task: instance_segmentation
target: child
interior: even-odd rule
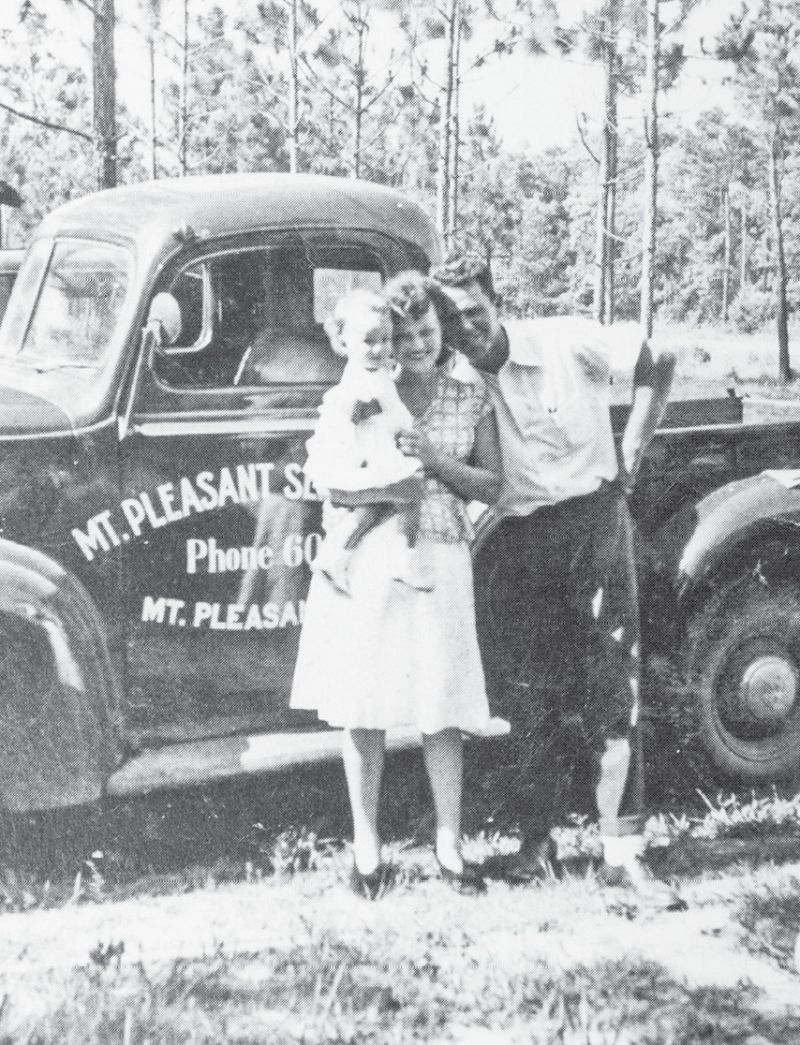
[[[402,454],[395,441],[399,431],[413,427],[413,418],[401,401],[393,380],[392,327],[388,304],[378,293],[358,288],[342,297],[325,325],[333,350],[348,358],[339,384],[324,395],[315,432],[307,444],[308,458],[304,470],[318,488],[327,493],[331,506],[326,512],[326,535],[314,564],[339,590],[349,593],[348,568],[352,552],[367,532],[394,513],[397,528],[386,527],[387,551],[394,577],[416,588],[430,591],[431,585],[420,572],[413,551],[416,542],[423,477],[419,460]]]

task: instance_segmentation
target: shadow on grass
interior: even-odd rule
[[[140,966],[78,969],[63,984],[52,985],[48,1014],[26,1022],[9,997],[0,1026],[0,1043],[27,1041],[43,1045],[106,1045],[113,1043],[158,1041],[169,1045],[267,1042],[277,1044],[344,1042],[383,1045],[387,1042],[489,1040],[505,1043],[656,1045],[669,1041],[673,1045],[744,1045],[755,1040],[796,1041],[800,1035],[800,1017],[763,1015],[756,991],[741,984],[733,989],[689,989],[656,964],[626,960],[555,972],[538,963],[524,973],[508,974],[486,954],[483,961],[429,944],[418,954],[391,954],[380,939],[358,946],[324,935],[288,951],[227,954],[222,950],[202,961],[179,961],[159,975],[148,976]]]
[[[69,900],[99,900],[141,893],[180,892],[213,882],[230,881],[313,868],[322,855],[340,847],[352,831],[342,766],[336,763],[256,778],[249,777],[210,786],[155,794],[134,800],[108,802],[94,806],[6,818],[0,837],[0,911],[59,905]],[[429,841],[432,824],[428,786],[418,751],[394,756],[387,761],[382,808],[382,830],[385,840]]]
[[[321,853],[341,846],[352,830],[341,763],[216,784],[76,809],[5,819],[0,836],[0,909],[15,910],[141,893],[178,892],[213,882],[247,879],[275,872],[312,869]],[[558,770],[542,746],[536,723],[522,697],[516,706],[502,709],[515,721],[516,730],[503,741],[474,741],[466,747],[463,827],[466,832],[514,835],[539,792],[557,787]],[[658,664],[650,686],[659,696],[651,700],[644,731],[648,809],[694,815],[707,810],[699,792],[715,797],[720,783],[692,735],[691,696]],[[429,789],[419,752],[406,752],[388,758],[381,804],[381,829],[384,840],[427,844],[433,839],[433,819]],[[664,875],[691,873],[708,865],[674,848]],[[739,852],[721,858],[709,852],[714,869],[743,859]],[[796,858],[797,846],[793,840],[785,858]],[[774,849],[763,858],[775,859]]]

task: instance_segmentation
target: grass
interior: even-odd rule
[[[252,819],[264,795],[252,784],[179,794],[108,812],[130,835],[102,838],[108,849],[62,855],[66,872],[45,882],[32,871],[1,880],[9,911],[39,911],[38,928],[25,943],[24,922],[9,920],[0,936],[0,1045],[209,1045],[220,1041],[290,1045],[302,1043],[551,1043],[561,1045],[697,1045],[752,1045],[758,1034],[768,1042],[800,1041],[800,1013],[776,1006],[749,980],[750,969],[735,972],[742,951],[778,969],[790,970],[795,936],[800,930],[800,880],[795,869],[780,876],[736,859],[734,868],[703,875],[696,856],[687,914],[663,914],[659,923],[629,891],[600,887],[591,871],[523,890],[492,884],[488,896],[474,900],[455,896],[438,883],[429,849],[418,846],[427,829],[396,833],[388,850],[404,869],[395,891],[374,906],[347,894],[339,838],[320,828],[334,806],[320,802],[316,787],[332,789],[332,780],[287,773],[279,816]],[[796,833],[800,798],[728,796],[691,815],[662,817],[670,847],[693,837],[719,844],[724,838]],[[670,919],[695,918],[711,906],[737,927],[725,964],[729,983],[705,982],[664,944]],[[390,763],[386,789],[397,797],[414,793],[423,774],[417,759]],[[514,847],[514,836],[494,828],[471,837],[466,854],[473,860]],[[10,975],[9,955],[36,952],[38,938],[43,958],[21,982]],[[678,937],[689,954],[702,951],[705,930],[689,920]],[[317,829],[285,822],[308,802],[316,808]],[[196,844],[180,858],[179,838],[202,838],[206,858],[199,861]],[[591,849],[596,835],[584,824],[574,836]],[[720,961],[719,954],[699,961],[702,973]],[[78,958],[58,960],[52,956],[71,946]],[[148,864],[140,851],[143,846],[160,860]],[[92,830],[72,842],[99,840]],[[315,785],[304,799],[301,784]]]
[[[633,956],[568,965],[527,956],[493,954],[480,939],[455,927],[443,932],[441,919],[431,918],[431,929],[363,925],[357,935],[308,926],[305,939],[291,946],[242,951],[219,944],[211,955],[167,961],[155,967],[129,959],[123,947],[95,948],[88,961],[61,978],[50,978],[44,1012],[29,1014],[12,992],[6,994],[0,1021],[0,1044],[25,1042],[29,1045],[191,1045],[270,1043],[274,1045],[309,1043],[356,1043],[366,1045],[413,1042],[508,1043],[555,1045],[698,1045],[748,1045],[758,1033],[768,1041],[794,1042],[800,1035],[800,1014],[765,1012],[758,989],[741,983],[731,987],[691,986],[658,963]],[[504,918],[503,896],[496,899],[488,920],[495,931]],[[539,923],[539,934],[553,934],[557,928],[552,921]],[[428,909],[443,900],[427,895]],[[531,924],[515,927],[519,932],[535,930]],[[415,914],[425,914],[424,900]]]
[[[671,814],[652,817],[648,824],[647,832],[652,845],[666,845],[686,837],[711,840],[724,838],[741,839],[778,835],[800,839],[800,794],[784,798],[774,788],[770,794],[760,795],[753,794],[746,800],[735,794],[718,797],[716,803],[701,795],[706,808],[704,815],[697,817]]]
[[[800,860],[800,794],[785,798],[774,791],[760,795],[753,792],[748,796],[720,795],[713,803],[702,792],[700,796],[705,805],[705,812],[698,815],[669,813],[652,816],[646,824],[647,858],[649,866],[661,877],[678,877],[695,876],[711,870],[720,870],[735,865],[757,866],[761,864]]]
[[[47,863],[7,864],[0,881],[6,909],[22,915],[0,920],[0,1045],[157,1045],[375,1043],[630,1045],[752,1045],[754,1034],[774,1043],[800,1040],[800,1014],[770,1004],[762,989],[736,983],[750,975],[745,968],[728,983],[709,983],[678,965],[649,914],[627,890],[600,888],[591,871],[523,890],[493,883],[487,896],[473,901],[453,895],[434,879],[426,780],[418,754],[389,760],[385,789],[384,830],[390,854],[404,868],[397,889],[375,905],[366,904],[347,894],[341,839],[349,834],[340,766],[108,805],[98,814],[63,814],[35,827],[33,842],[47,838]],[[735,971],[741,952],[786,970],[791,939],[788,914],[793,887],[766,880],[736,856],[734,886],[714,872],[715,905],[735,913],[739,932],[725,962]],[[726,798],[704,810],[701,797],[685,819],[666,813],[671,845],[686,835],[747,831],[760,835],[794,827],[799,801],[778,796]],[[513,822],[495,815],[478,789],[467,856],[477,859],[515,846]],[[689,912],[660,918],[692,918],[710,902],[688,888]],[[690,952],[704,945],[696,927],[689,923],[680,938]],[[584,825],[575,834],[579,849],[595,844],[595,831]],[[689,869],[704,880],[696,853]],[[26,971],[14,979],[19,955]]]
[[[243,975],[237,956],[175,967],[162,979],[153,982],[140,973],[123,987],[86,980],[52,1015],[32,1027],[27,1040],[38,1045],[103,1045],[120,1042],[159,1042],[192,1045],[265,1041],[273,1043],[344,1042],[385,1045],[391,1042],[453,1040],[573,1043],[602,1042],[675,1043],[748,1043],[755,1031],[773,1035],[800,1031],[799,1021],[758,1018],[748,1008],[748,991],[690,991],[655,967],[623,963],[573,970],[557,979],[542,967],[503,983],[474,977],[469,991],[482,1000],[477,1013],[428,970],[394,965],[390,973],[369,955],[327,940],[319,947],[280,955],[246,955],[247,975]]]
[[[420,932],[412,942],[406,932],[364,932],[359,944],[334,933],[311,931],[308,940],[293,947],[240,952],[221,945],[209,957],[171,961],[154,970],[127,960],[124,952],[110,961],[92,960],[50,987],[48,1012],[28,1018],[17,1013],[14,996],[7,995],[0,1029],[0,1044],[26,1042],[30,1045],[140,1045],[215,1045],[219,1042],[288,1044],[349,1042],[367,1045],[412,1042],[536,1043],[566,1045],[698,1045],[748,1045],[758,1033],[770,1041],[793,1041],[800,1035],[800,1015],[763,1013],[757,989],[741,984],[729,988],[688,986],[657,963],[630,957],[559,969],[539,960],[505,963],[482,951],[479,942]]]
[[[741,941],[750,953],[766,957],[784,970],[796,970],[795,950],[800,934],[800,878],[792,877],[775,883],[766,882],[759,887],[745,890],[736,907],[735,916],[741,928]]]
[[[777,381],[777,364],[778,352],[775,332],[770,328],[750,335],[723,328],[657,324],[653,339],[654,346],[675,352],[677,360],[673,399],[692,399],[725,396],[729,387],[747,399],[800,400],[800,381],[796,377],[786,386]],[[615,368],[616,397],[624,401],[628,395],[632,364],[626,353],[624,363],[621,357]],[[795,369],[800,373],[800,328],[790,330],[790,355],[794,349]],[[632,334],[635,324],[620,324],[620,329]]]

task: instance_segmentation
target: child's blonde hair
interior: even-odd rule
[[[385,318],[392,318],[389,304],[385,297],[377,291],[365,288],[356,288],[349,291],[338,300],[333,311],[324,322],[324,328],[333,349],[337,354],[346,356],[347,352],[342,336],[348,319],[354,310],[362,309],[375,313],[376,317]]]

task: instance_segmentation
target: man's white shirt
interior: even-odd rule
[[[504,323],[509,343],[509,358],[497,375],[484,374],[496,411],[504,474],[503,491],[496,510],[500,515],[527,515],[541,507],[596,491],[604,480],[611,481],[617,476],[618,464],[609,415],[611,364],[633,363],[641,345],[641,332],[636,328],[607,328],[582,317],[555,317]]]

